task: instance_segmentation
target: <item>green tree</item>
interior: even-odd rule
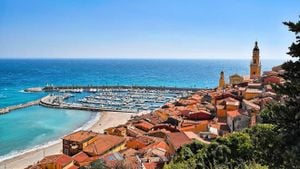
[[[227,163],[230,167],[234,167],[239,165],[240,163],[244,163],[245,161],[252,160],[253,145],[249,135],[246,133],[239,132],[236,132],[232,133],[226,137],[222,137],[217,139],[216,142],[220,146],[217,146],[219,152],[220,153],[215,155],[218,156],[214,158],[221,159],[221,161],[217,161],[217,164]],[[224,157],[219,157],[222,155]],[[214,152],[213,149],[211,152]],[[210,145],[213,146],[213,144]]]
[[[270,109],[269,114],[266,116],[268,120],[276,125],[276,129],[279,133],[278,135],[280,143],[281,143],[279,147],[280,155],[283,159],[282,167],[287,168],[300,168],[300,38],[299,34],[300,30],[300,20],[296,23],[290,22],[284,22],[284,24],[288,26],[290,31],[296,34],[296,40],[289,48],[288,54],[294,59],[283,64],[282,67],[285,71],[285,72],[282,76],[285,81],[285,84],[275,86],[275,90],[278,95],[282,98],[280,102],[271,106]]]
[[[254,162],[250,162],[250,163],[244,165],[243,168],[246,169],[268,169],[269,167],[265,165],[262,165],[258,163]]]
[[[107,169],[107,168],[104,161],[102,159],[98,159],[98,160],[92,162],[91,165],[90,169]]]
[[[278,149],[278,141],[279,143],[278,137],[278,133],[275,129],[275,126],[271,124],[258,124],[250,128],[245,129],[243,132],[248,133],[251,139],[253,147],[253,159],[257,162],[261,164],[268,165],[271,167],[275,167],[281,164],[282,160],[278,154],[280,154],[279,150]]]

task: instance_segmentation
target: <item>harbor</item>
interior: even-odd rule
[[[124,112],[137,113],[143,111],[150,112],[161,107],[164,103],[175,101],[180,98],[185,97],[200,89],[194,88],[159,87],[147,86],[48,86],[44,87],[37,87],[23,90],[27,92],[46,92],[48,95],[38,100],[32,101],[25,103],[6,107],[0,109],[0,114],[5,114],[14,110],[36,105],[40,105],[45,107],[63,109],[81,110],[99,112],[107,112],[111,111],[118,112]]]
[[[106,87],[96,88],[92,87],[86,88],[65,88],[52,88],[52,90],[47,89],[45,90],[53,92],[48,96],[42,99],[40,103],[42,106],[54,108],[72,109],[92,111],[109,111],[124,112],[137,113],[143,111],[152,111],[156,109],[161,107],[164,103],[169,102],[175,101],[179,98],[187,96],[194,92],[191,90],[179,90],[163,88],[158,89],[153,87],[149,88],[132,87],[128,88],[122,87],[112,87],[114,88]]]

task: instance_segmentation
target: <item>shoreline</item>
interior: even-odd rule
[[[54,141],[53,140],[54,144],[45,145],[45,147],[38,148],[35,150],[29,151],[11,158],[7,159],[4,160],[0,162],[0,169],[23,169],[23,168],[33,164],[40,160],[45,156],[62,153],[62,141],[63,140],[59,139]],[[83,129],[86,130],[90,130],[96,132],[103,133],[104,129],[126,123],[130,118],[133,115],[137,115],[139,114],[135,114],[123,112],[97,112],[100,113],[95,116],[96,119],[94,123],[88,124],[90,122],[94,120],[95,119],[92,119],[79,128],[75,130],[75,131]],[[99,117],[97,120],[97,115]]]

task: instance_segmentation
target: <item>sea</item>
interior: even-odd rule
[[[249,68],[250,60],[179,60],[117,59],[106,59],[102,60],[84,59],[0,59],[0,108],[12,105],[23,103],[41,98],[47,93],[30,93],[24,92],[24,89],[32,87],[42,87],[48,85],[125,85],[182,87],[201,88],[212,88],[218,85],[219,76],[221,71],[224,71],[227,82],[230,75],[237,73],[241,75],[245,75],[249,74]],[[39,106],[33,106],[27,108],[16,110],[0,116],[0,162],[4,160],[35,149],[54,143],[63,136],[73,131],[86,128],[93,124],[101,115],[92,112],[52,109]],[[262,60],[262,71],[268,70],[284,62],[281,60]]]

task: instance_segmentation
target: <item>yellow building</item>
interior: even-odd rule
[[[263,92],[259,89],[255,89],[250,88],[246,89],[246,91],[244,97],[247,101],[248,100],[258,97],[260,97],[262,93]]]
[[[221,89],[225,88],[225,84],[224,73],[222,70],[220,74],[219,84],[219,88],[221,88]]]
[[[244,80],[245,79],[241,76],[237,74],[233,74],[235,75],[231,75],[230,78],[230,84],[233,85],[239,84],[243,82]]]
[[[259,50],[257,42],[255,42],[255,46],[253,50],[252,60],[250,64],[250,78],[253,79],[257,78],[261,76],[261,65],[260,61]]]

